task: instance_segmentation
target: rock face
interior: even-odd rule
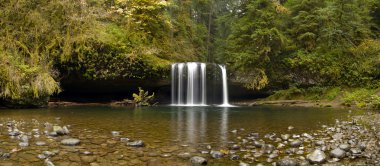
[[[339,148],[337,148],[335,149],[330,152],[330,156],[336,158],[343,158],[345,155],[345,151]]]
[[[79,145],[80,144],[80,140],[78,139],[73,138],[69,138],[67,139],[63,139],[61,142],[62,145],[71,146]]]
[[[191,158],[190,161],[190,165],[194,166],[199,165],[205,165],[207,164],[207,160],[205,158],[197,156],[195,156]]]
[[[136,140],[138,141],[128,142],[127,144],[128,146],[135,147],[144,147],[145,145],[143,141],[141,140]]]
[[[316,164],[321,164],[325,162],[326,160],[326,156],[324,152],[318,149],[315,150],[311,153],[307,155],[307,159],[311,162],[309,163]]]

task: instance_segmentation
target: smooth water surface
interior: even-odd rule
[[[111,131],[120,131],[122,136],[129,137],[133,139],[142,139],[148,144],[160,145],[164,146],[174,144],[181,145],[185,144],[190,145],[197,145],[204,143],[222,145],[231,140],[235,136],[231,131],[235,129],[239,130],[243,128],[245,132],[256,132],[262,135],[269,133],[298,133],[309,132],[320,129],[322,125],[329,125],[334,124],[336,119],[344,119],[352,115],[359,114],[361,112],[327,108],[274,107],[270,106],[254,107],[232,107],[228,108],[216,107],[170,107],[166,106],[133,108],[117,108],[102,106],[78,106],[74,107],[70,107],[43,109],[15,110],[0,110],[0,119],[3,123],[8,120],[30,120],[34,119],[40,122],[49,122],[67,125],[71,125],[72,135],[85,131],[92,131],[93,133],[109,135]],[[288,131],[288,126],[294,126],[293,131]]]

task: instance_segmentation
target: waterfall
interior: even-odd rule
[[[222,90],[223,98],[223,102],[221,106],[230,106],[228,99],[228,92],[227,77],[226,67],[222,65],[219,65],[220,68],[222,73],[222,80],[223,92]]]
[[[226,67],[221,65],[201,63],[197,62],[189,62],[185,63],[178,63],[172,64],[171,69],[171,84],[172,105],[177,106],[206,106],[210,104],[214,105],[214,103],[208,103],[208,98],[209,98],[214,96],[208,96],[208,86],[212,87],[211,91],[218,90],[219,84],[214,81],[208,82],[209,77],[214,77],[210,79],[218,80],[222,80],[221,84],[222,86],[221,90],[222,96],[221,106],[231,106],[228,102],[228,91]],[[207,74],[208,68],[211,68],[211,74]],[[222,79],[215,79],[220,77]]]

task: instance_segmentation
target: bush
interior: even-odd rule
[[[150,106],[152,103],[153,98],[154,100],[154,93],[151,95],[150,96],[148,91],[145,92],[140,86],[139,88],[139,94],[134,93],[133,96],[134,99],[132,100],[134,101],[136,106]]]

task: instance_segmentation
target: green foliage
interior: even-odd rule
[[[343,105],[350,106],[355,106],[361,108],[366,107],[379,108],[379,106],[380,96],[376,95],[376,90],[367,89],[359,88],[360,89],[355,89],[351,91],[345,93],[342,98],[343,104]]]
[[[133,94],[133,98],[134,98],[133,100],[137,107],[138,106],[150,106],[152,101],[154,98],[154,93],[151,95],[150,96],[148,91],[145,92],[140,86],[139,88],[139,92],[138,94],[134,93]]]
[[[279,90],[274,92],[274,94],[269,97],[269,99],[276,100],[280,99],[285,100],[293,99],[310,100],[324,100],[331,101],[335,99],[340,95],[341,95],[341,88],[337,87],[324,87],[316,86],[308,88],[298,88],[295,86],[293,86],[285,90]]]

